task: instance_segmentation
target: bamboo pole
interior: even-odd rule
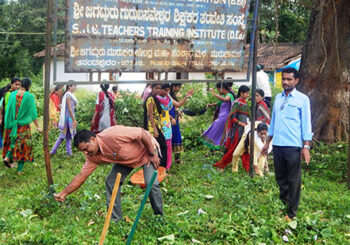
[[[129,245],[131,244],[132,238],[134,234],[140,217],[147,200],[150,191],[153,185],[155,179],[157,175],[157,170],[155,170],[152,176],[151,180],[148,185],[145,193],[141,204],[139,209],[135,220],[131,230],[128,237],[126,244]]]
[[[109,206],[102,233],[100,239],[99,245],[101,245],[103,244],[108,230],[111,217],[115,201],[116,197],[119,187],[120,183],[121,175],[122,174],[118,173],[116,178],[111,197]]]

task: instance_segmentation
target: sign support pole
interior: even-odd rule
[[[45,58],[45,72],[44,95],[44,117],[43,124],[44,122],[43,133],[43,138],[44,154],[46,169],[47,178],[49,187],[53,184],[53,180],[49,152],[49,129],[50,123],[49,112],[50,78],[50,69],[51,47],[51,43],[52,21],[52,16],[53,0],[49,0],[47,3],[47,16],[46,35]]]
[[[347,170],[348,184],[348,188],[350,191],[350,124],[349,122],[348,130],[348,163]],[[350,95],[349,98],[349,107],[348,111],[349,115],[347,116],[349,116],[349,120],[350,122]],[[350,82],[349,83],[350,85]]]
[[[255,98],[256,90],[256,77],[257,55],[257,49],[258,41],[257,37],[258,33],[258,17],[259,7],[260,3],[259,0],[256,0],[255,4],[254,13],[254,17],[253,30],[252,30],[254,37],[255,38],[251,39],[251,44],[252,42],[254,46],[253,53],[253,65],[252,63],[253,68],[252,79],[251,100],[251,114],[250,145],[250,155],[249,174],[252,178],[254,174],[254,140],[255,130],[256,108],[256,102]],[[249,137],[249,135],[246,136]]]

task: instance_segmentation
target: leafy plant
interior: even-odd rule
[[[120,94],[120,98],[116,100],[115,106],[118,123],[119,124],[129,126],[143,127],[143,104],[141,99],[138,94],[134,93],[127,92],[121,91]]]

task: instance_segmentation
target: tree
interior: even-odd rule
[[[47,0],[22,0],[12,1],[0,0],[0,31],[3,33],[0,33],[0,80],[4,78],[9,78],[13,76],[29,76],[41,72],[43,60],[33,57],[34,54],[44,49],[45,45],[46,17],[46,6]],[[63,20],[59,21],[59,30],[64,30]],[[65,0],[59,0],[59,6],[64,7]],[[59,42],[64,42],[63,35],[59,35]],[[64,11],[62,11],[59,13],[62,18]]]
[[[265,43],[287,42],[296,43],[300,43],[305,41],[306,34],[308,23],[310,16],[310,7],[301,0],[261,0],[259,15],[260,42]]]
[[[329,143],[345,140],[348,135],[347,131],[349,127],[349,119],[348,110],[349,106],[350,52],[350,0],[313,0],[313,9],[310,20],[307,38],[303,51],[301,65],[301,75],[300,89],[307,94],[310,98],[312,114],[312,122],[315,139]]]

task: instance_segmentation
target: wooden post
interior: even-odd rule
[[[47,18],[46,35],[45,58],[45,72],[44,95],[44,116],[43,139],[44,155],[45,161],[47,178],[49,187],[53,184],[53,180],[49,152],[49,129],[50,123],[49,112],[50,80],[50,70],[51,48],[51,42],[52,20],[52,16],[53,0],[48,0],[47,5]]]
[[[112,193],[109,206],[102,233],[100,238],[99,245],[101,245],[103,244],[108,230],[111,217],[114,206],[115,201],[116,197],[119,187],[120,183],[121,175],[122,174],[118,173],[116,178]]]

